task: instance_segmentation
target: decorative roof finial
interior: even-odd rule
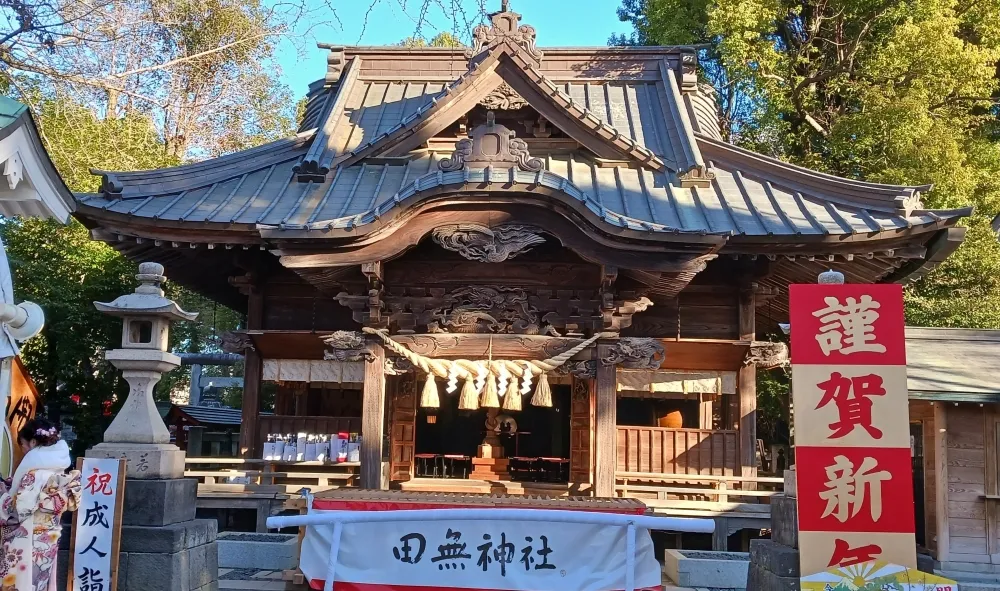
[[[507,42],[519,49],[537,64],[542,59],[542,52],[535,47],[536,31],[532,26],[519,24],[521,15],[510,10],[509,0],[502,0],[501,11],[490,14],[491,26],[481,25],[476,28],[473,33],[473,46],[467,50],[466,57],[472,60],[501,44]]]

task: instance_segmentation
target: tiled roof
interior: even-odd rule
[[[238,409],[197,406],[179,406],[179,410],[193,419],[203,424],[226,425],[239,426],[242,422],[242,411]],[[261,415],[268,415],[272,413],[261,413]]]
[[[959,216],[963,212],[906,212],[890,199],[853,202],[832,190],[822,191],[822,180],[804,176],[797,182],[762,175],[720,159],[709,161],[715,179],[708,188],[681,188],[676,175],[622,166],[605,167],[594,161],[565,154],[544,157],[545,171],[539,174],[516,171],[514,179],[530,193],[539,186],[561,191],[608,224],[646,231],[759,236],[869,234],[934,223],[947,216]],[[437,187],[486,183],[485,169],[442,173],[436,164],[449,154],[424,151],[407,163],[357,165],[335,171],[324,183],[293,182],[292,168],[302,150],[301,145],[238,175],[241,167],[178,179],[176,185],[153,184],[150,192],[138,193],[141,184],[130,184],[133,193],[127,200],[93,195],[81,196],[81,204],[113,212],[166,221],[221,222],[291,229],[316,229],[347,228],[365,225]],[[854,189],[905,197],[914,193],[908,188],[854,183]],[[491,170],[491,178],[498,188],[509,179],[509,170]],[[785,164],[785,176],[794,177],[798,170]]]

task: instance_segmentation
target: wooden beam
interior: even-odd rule
[[[365,375],[363,388],[362,409],[361,476],[361,487],[365,489],[382,489],[382,467],[385,408],[386,400],[384,370],[385,351],[380,344],[372,342],[366,345],[370,360],[365,362]]]
[[[240,432],[240,455],[244,458],[258,458],[259,437],[260,393],[263,369],[263,360],[261,354],[255,347],[247,351],[245,357],[245,368],[242,407],[242,422]],[[248,329],[257,329],[262,328],[264,299],[262,291],[257,288],[252,288],[248,297],[248,308],[247,323]]]
[[[595,493],[597,497],[614,497],[615,474],[617,455],[617,435],[616,430],[617,422],[616,407],[617,399],[616,366],[603,364],[600,360],[610,354],[612,345],[599,343],[593,352],[597,365],[595,384],[596,407],[595,418]]]
[[[740,463],[743,477],[757,477],[756,449],[757,430],[756,425],[757,404],[756,391],[756,365],[752,363],[740,366],[738,374],[738,409],[740,441]],[[750,284],[740,291],[739,302],[739,327],[740,339],[753,341],[755,337],[755,292]]]
[[[948,513],[948,496],[949,492],[947,430],[947,407],[944,403],[934,402],[933,426],[935,430],[933,448],[935,472],[935,510],[937,543],[936,544],[937,553],[936,558],[939,562],[949,561],[950,535]]]

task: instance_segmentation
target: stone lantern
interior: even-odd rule
[[[174,320],[194,320],[198,314],[185,312],[173,301],[165,297],[161,285],[165,279],[162,265],[155,263],[142,263],[136,277],[140,283],[134,293],[121,296],[109,303],[94,302],[99,311],[122,318],[123,324],[121,348],[106,351],[106,359],[122,372],[130,387],[128,398],[104,435],[104,442],[87,452],[90,457],[124,457],[128,459],[127,477],[141,479],[166,479],[183,477],[184,454],[177,446],[170,444],[170,435],[154,403],[153,389],[163,374],[179,366],[181,359],[168,351],[169,324]]]
[[[213,520],[196,520],[197,480],[183,477],[185,453],[170,443],[170,435],[155,406],[152,389],[164,373],[180,366],[181,359],[167,350],[170,322],[176,320],[194,320],[198,314],[184,312],[173,300],[165,298],[161,285],[165,279],[162,264],[144,263],[139,266],[139,286],[134,293],[124,295],[109,303],[94,302],[99,311],[122,318],[122,348],[106,351],[106,359],[122,372],[130,387],[128,399],[105,433],[104,441],[87,452],[88,457],[127,459],[126,483],[121,518],[123,529],[120,551],[123,558],[127,555],[127,566],[118,581],[118,591],[148,591],[155,589],[178,591],[203,591],[218,588],[217,523]]]

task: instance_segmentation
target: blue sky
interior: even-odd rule
[[[365,28],[365,14],[372,3],[368,0],[309,0],[316,2],[317,10],[328,1],[336,10],[336,19],[329,18],[330,24],[315,26],[295,43],[284,41],[279,46],[278,63],[282,71],[282,80],[296,96],[305,95],[309,83],[324,76],[326,52],[315,47],[316,42],[337,43],[347,45],[392,45],[414,34],[416,27],[415,20],[422,0],[378,0],[368,16]],[[605,46],[612,33],[626,33],[631,28],[617,19],[616,10],[621,3],[617,0],[511,0],[511,9],[523,15],[522,23],[532,25],[538,30],[538,46]],[[431,25],[424,28],[427,39],[442,30],[452,31],[452,24],[440,6],[451,10],[452,0],[434,0],[436,6],[427,14]],[[500,0],[454,0],[464,7],[470,18],[479,11],[479,4],[484,2],[488,11],[499,10]]]

